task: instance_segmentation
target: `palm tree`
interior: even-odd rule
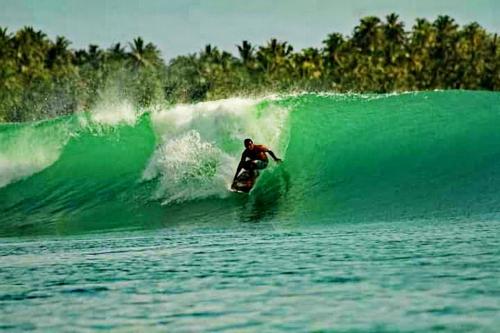
[[[330,86],[337,86],[340,81],[341,72],[344,68],[345,52],[348,47],[343,35],[339,33],[332,33],[326,36],[328,37],[323,41],[324,46],[322,50],[323,57],[323,61],[325,68],[326,72],[324,76],[328,76],[330,80]]]
[[[206,44],[204,48],[200,53],[200,59],[205,62],[217,62],[220,56],[220,52],[218,48],[211,45],[212,44]]]
[[[433,79],[432,84],[434,87],[441,88],[451,87],[456,88],[457,78],[455,70],[458,36],[458,26],[455,22],[454,19],[446,15],[441,15],[434,21],[433,26],[436,30],[436,43],[431,53],[434,60]]]
[[[457,46],[458,74],[460,81],[459,87],[463,89],[479,89],[481,86],[481,81],[485,74],[486,67],[487,41],[488,37],[485,31],[478,23],[474,22],[463,27],[459,34],[461,35]]]
[[[25,78],[26,82],[31,82],[36,77],[40,77],[47,76],[48,73],[44,70],[45,55],[50,46],[49,42],[45,34],[41,31],[35,31],[32,27],[28,26],[18,31],[13,38],[13,48],[16,59],[18,70]]]
[[[253,61],[254,59],[254,52],[255,48],[248,41],[244,40],[241,45],[237,45],[238,51],[243,64],[244,65],[248,67]]]
[[[486,56],[485,75],[483,76],[481,85],[484,89],[500,91],[500,45],[500,41],[496,32],[494,35],[489,37],[486,48]]]
[[[320,78],[323,72],[323,59],[318,49],[312,48],[308,48],[301,51],[303,52],[293,55],[293,60],[292,64],[296,69],[301,79],[312,80],[316,80]]]
[[[88,52],[86,54],[86,62],[90,64],[94,69],[97,69],[102,66],[102,64],[104,60],[104,53],[97,45],[91,44],[90,44],[88,48]]]
[[[323,48],[323,54],[325,58],[326,63],[331,66],[334,64],[340,65],[339,56],[339,52],[342,46],[345,42],[343,35],[339,33],[330,33],[327,37],[322,43],[326,46]]]
[[[394,13],[386,16],[386,22],[383,26],[384,44],[384,78],[382,81],[383,87],[384,85],[383,91],[391,91],[408,89],[407,74],[407,46],[406,33],[404,29],[404,24],[398,20],[399,16]]]
[[[436,29],[428,20],[424,19],[418,18],[415,25],[413,26],[409,42],[409,71],[412,82],[409,88],[412,89],[428,89],[432,88],[432,80],[434,68],[432,55],[432,51],[435,47],[436,39]]]
[[[127,59],[127,53],[124,47],[119,42],[114,44],[107,50],[108,56],[108,58],[113,61],[119,62],[123,61]]]
[[[68,49],[70,42],[66,38],[61,36],[56,36],[56,42],[52,45],[48,51],[46,58],[46,64],[47,68],[52,69],[56,66],[60,66],[61,67],[70,65],[72,60],[72,53]]]
[[[134,66],[135,67],[141,67],[149,65],[148,61],[145,58],[145,53],[144,40],[140,37],[139,37],[135,39],[134,38],[133,43],[129,43],[129,46],[131,50],[129,54],[130,59]]]
[[[8,33],[7,28],[0,28],[0,121],[8,121],[10,118],[10,113],[14,105],[17,104],[20,94],[19,92],[22,91],[23,85],[17,72],[16,59],[14,55],[13,38],[12,34]]]
[[[380,48],[381,40],[380,36],[381,20],[377,17],[373,16],[369,16],[361,19],[360,24],[354,28],[354,32],[352,38],[352,42],[355,47],[358,48],[361,53],[366,54],[372,54]]]
[[[288,74],[287,68],[290,64],[290,56],[294,48],[286,42],[280,42],[276,39],[272,38],[267,44],[266,46],[260,46],[256,56],[258,65],[261,69],[265,73],[269,75],[278,74],[277,72],[281,72],[283,74]]]
[[[130,51],[128,55],[131,62],[134,68],[136,69],[144,67],[155,67],[163,63],[160,56],[160,52],[153,43],[149,43],[145,45],[144,40],[140,37],[139,37],[135,39],[134,38],[133,43],[129,43]]]
[[[11,52],[12,46],[12,36],[11,34],[7,32],[7,28],[4,28],[0,27],[0,59],[2,59],[7,56],[7,54]]]
[[[385,55],[387,64],[394,64],[399,56],[404,52],[404,47],[406,43],[406,34],[404,30],[404,23],[399,21],[398,20],[399,16],[394,13],[386,16],[386,22],[383,26],[384,35],[385,39]]]
[[[201,63],[196,54],[191,54],[186,56],[179,56],[172,59],[167,68],[167,78],[165,86],[165,93],[170,100],[182,102],[200,101],[206,99],[207,93],[210,87],[210,85],[202,75]]]
[[[353,35],[350,41],[350,47],[352,47],[351,54],[348,59],[347,71],[344,84],[350,89],[361,91],[372,91],[377,92],[381,91],[382,84],[384,80],[383,74],[384,72],[383,65],[384,67],[383,32],[381,22],[378,17],[370,16],[361,19],[360,24],[355,27]]]

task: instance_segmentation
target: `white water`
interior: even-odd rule
[[[0,188],[41,171],[53,164],[59,157],[64,146],[71,136],[66,124],[60,124],[48,127],[44,127],[33,124],[17,130],[15,136],[4,133],[0,136]]]
[[[143,174],[144,181],[159,178],[160,184],[155,193],[155,199],[161,199],[164,204],[208,197],[223,197],[228,195],[228,188],[236,169],[243,146],[242,141],[249,136],[257,143],[265,144],[279,154],[286,141],[282,135],[289,111],[271,103],[264,107],[258,107],[262,100],[234,98],[224,100],[200,103],[192,105],[179,105],[152,114],[152,123],[160,143]]]

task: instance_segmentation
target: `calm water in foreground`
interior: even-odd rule
[[[0,330],[8,332],[31,330],[52,332],[69,331],[158,331],[181,332],[204,331],[271,332],[290,331],[369,332],[497,332],[500,325],[500,221],[461,222],[449,221],[339,224],[313,227],[278,227],[269,223],[245,224],[236,228],[188,226],[151,231],[126,232],[43,238],[5,238],[0,240]]]

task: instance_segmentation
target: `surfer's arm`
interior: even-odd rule
[[[266,152],[272,157],[275,162],[281,162],[282,160],[275,156],[275,154],[270,150],[268,148]]]

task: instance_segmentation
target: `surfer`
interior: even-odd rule
[[[244,139],[244,145],[246,149],[243,152],[232,183],[236,182],[238,175],[243,168],[255,177],[255,170],[261,170],[266,168],[268,164],[268,158],[266,154],[267,153],[272,157],[275,162],[280,163],[282,160],[276,157],[274,153],[265,146],[263,145],[255,145],[251,139]]]

